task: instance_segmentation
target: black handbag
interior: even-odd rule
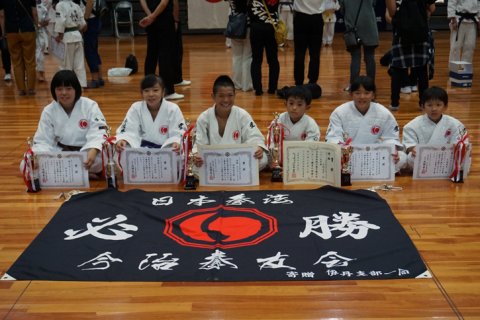
[[[358,37],[357,30],[356,26],[358,21],[359,15],[363,2],[363,0],[361,0],[359,6],[356,16],[355,22],[353,27],[351,28],[347,28],[345,32],[344,33],[344,39],[347,50],[358,46],[362,44],[362,40]]]
[[[233,13],[229,15],[227,26],[224,34],[225,34],[226,37],[234,39],[244,39],[246,38],[247,30],[247,14],[245,13],[239,13],[233,14]]]

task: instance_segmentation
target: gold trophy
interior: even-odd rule
[[[37,158],[32,149],[33,145],[33,139],[30,137],[27,138],[27,143],[29,146],[29,150],[25,154],[24,158],[25,164],[24,174],[29,176],[25,176],[25,180],[27,187],[27,192],[37,192],[41,190],[39,179],[39,172]]]
[[[275,118],[271,125],[269,129],[269,149],[272,159],[272,173],[271,182],[283,182],[282,174],[281,159],[280,149],[282,148],[283,140],[283,131],[281,125],[278,121],[279,117],[279,113],[274,113]]]
[[[350,144],[352,139],[347,137],[349,136],[345,133],[343,134],[344,138],[344,142],[342,146],[341,147],[341,186],[351,186],[351,180],[350,163],[350,159],[353,152],[353,148]]]
[[[194,155],[192,149],[195,143],[196,136],[195,132],[194,127],[190,120],[186,119],[186,123],[187,129],[183,135],[182,144],[185,159],[184,160],[184,190],[196,190],[196,184],[194,175],[193,171],[194,161]]]

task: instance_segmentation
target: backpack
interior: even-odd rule
[[[401,45],[408,46],[422,43],[428,41],[428,28],[426,4],[424,0],[402,0],[402,1],[396,13],[392,19],[395,34],[399,37]]]
[[[126,59],[125,64],[125,68],[129,68],[132,69],[131,73],[129,74],[134,74],[138,72],[138,63],[137,59],[133,54],[129,54]]]

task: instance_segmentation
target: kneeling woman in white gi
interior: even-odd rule
[[[117,140],[116,147],[118,152],[123,151],[128,145],[134,148],[144,147],[153,148],[171,148],[179,154],[181,138],[186,128],[184,117],[178,105],[163,98],[165,90],[163,79],[152,74],[145,76],[141,83],[141,91],[143,100],[135,102],[131,105],[123,122],[117,130],[116,135]]]
[[[82,96],[82,88],[76,75],[72,70],[61,70],[56,73],[51,81],[51,93],[54,100],[43,109],[36,133],[33,140],[32,152],[47,151],[47,152],[66,151],[87,151],[87,159],[84,164],[90,173],[99,173],[103,170],[100,155],[107,131],[107,124],[103,115],[97,103],[90,99]]]

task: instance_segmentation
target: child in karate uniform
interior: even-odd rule
[[[235,93],[235,87],[233,82],[230,77],[223,75],[217,78],[214,83],[212,97],[214,101],[214,105],[201,113],[196,122],[196,142],[193,151],[195,153],[198,145],[238,144],[254,144],[258,146],[256,151],[254,157],[259,160],[259,170],[265,168],[268,162],[267,157],[266,148],[263,135],[256,125],[251,116],[246,110],[234,105]],[[203,159],[197,154],[195,154],[194,161],[197,167],[203,166]]]
[[[454,144],[458,142],[466,132],[464,125],[457,119],[443,113],[448,109],[448,93],[442,88],[434,86],[425,90],[421,100],[421,108],[425,113],[417,117],[406,124],[403,129],[403,143],[406,149],[407,155],[407,164],[409,169],[413,169],[414,165],[414,161],[416,154],[416,144],[423,144],[439,145],[448,144]]]
[[[396,146],[396,151],[393,155],[395,166],[395,171],[398,172],[406,165],[406,156],[399,138],[399,128],[396,120],[390,111],[380,104],[372,101],[375,97],[376,88],[372,79],[366,76],[359,76],[351,83],[350,90],[350,94],[352,101],[345,103],[335,109],[330,116],[330,121],[326,135],[326,141],[333,143],[345,143],[345,136],[352,139],[351,144],[374,144],[378,143],[387,144],[392,144]]]
[[[116,147],[118,152],[123,151],[128,145],[134,148],[144,147],[157,148],[171,148],[179,154],[181,138],[186,128],[184,117],[178,105],[164,99],[165,89],[163,79],[154,75],[148,75],[141,81],[141,89],[143,100],[133,103],[128,111],[126,116],[121,125],[117,130],[116,135],[117,140]]]

